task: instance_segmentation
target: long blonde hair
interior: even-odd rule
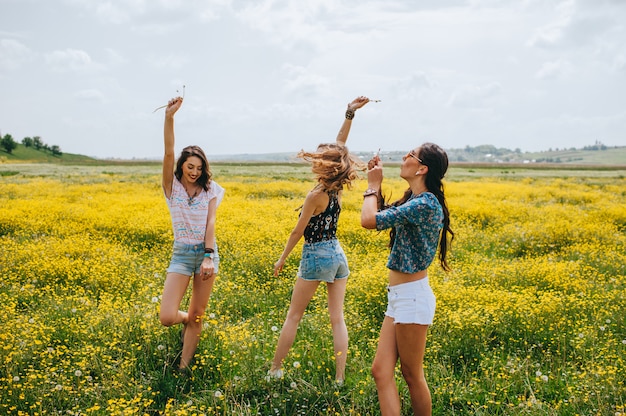
[[[318,183],[327,191],[337,191],[342,190],[344,186],[351,188],[352,181],[358,178],[358,170],[365,170],[364,164],[351,155],[347,147],[339,144],[332,143],[330,144],[320,144],[315,152],[307,152],[303,150],[298,153],[298,157],[308,162],[312,163],[312,171],[316,176]]]

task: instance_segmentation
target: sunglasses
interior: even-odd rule
[[[410,150],[408,153],[408,155],[412,157],[418,161],[419,163],[423,164],[423,161],[415,154],[414,150]]]

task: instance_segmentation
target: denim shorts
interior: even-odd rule
[[[388,306],[385,315],[394,319],[394,323],[431,325],[433,321],[436,307],[436,298],[429,284],[428,277],[419,280],[388,287]]]
[[[174,242],[172,255],[170,263],[167,269],[167,273],[177,273],[189,276],[200,273],[200,268],[204,258],[204,244],[198,244],[192,245],[178,242]],[[214,276],[218,274],[220,260],[218,252],[217,243],[214,249],[213,260],[215,269],[214,272]]]
[[[313,243],[304,243],[302,251],[302,255],[297,275],[301,278],[308,281],[321,281],[331,283],[336,279],[348,278],[349,273],[348,262],[345,254],[337,239],[330,240]]]

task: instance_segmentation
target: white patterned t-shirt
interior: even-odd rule
[[[191,245],[204,243],[207,222],[209,202],[216,197],[218,207],[224,196],[225,190],[214,181],[210,182],[208,191],[202,190],[197,196],[190,198],[185,189],[178,179],[174,176],[170,198],[166,198],[171,217],[175,241]]]

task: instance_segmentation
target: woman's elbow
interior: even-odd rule
[[[375,229],[376,227],[376,221],[375,217],[361,217],[361,226],[366,229]]]

